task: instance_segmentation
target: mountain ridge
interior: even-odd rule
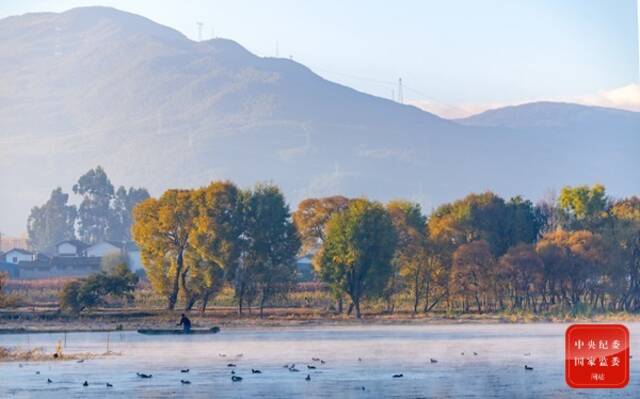
[[[141,17],[107,7],[26,17],[11,17],[0,20],[0,140],[0,161],[2,186],[12,188],[0,193],[0,231],[23,231],[30,206],[43,203],[52,189],[59,185],[68,191],[80,174],[100,163],[115,183],[149,188],[154,196],[171,187],[191,187],[205,184],[214,179],[230,179],[245,187],[264,180],[280,184],[293,206],[304,197],[335,194],[366,195],[379,200],[404,197],[421,202],[426,210],[474,191],[493,190],[504,196],[521,194],[535,200],[549,189],[571,184],[603,182],[614,196],[640,192],[638,122],[622,123],[612,116],[606,126],[529,126],[525,128],[481,126],[447,120],[417,108],[370,95],[327,80],[304,65],[288,59],[256,56],[229,38],[195,42],[176,31]],[[604,135],[614,138],[601,143]]]

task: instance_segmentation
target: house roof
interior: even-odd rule
[[[17,252],[26,255],[33,255],[34,253],[30,251],[20,248],[13,248],[5,253],[4,255],[8,254],[12,252]]]

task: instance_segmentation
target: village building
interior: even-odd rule
[[[142,268],[139,249],[133,242],[127,243],[112,241],[106,241],[90,245],[78,240],[66,240],[56,244],[47,254],[33,252],[18,248],[13,248],[0,257],[0,270],[8,273],[10,278],[21,279],[38,279],[68,277],[84,277],[100,271],[102,259],[107,256],[120,254],[134,272]]]

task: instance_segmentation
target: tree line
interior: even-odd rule
[[[79,206],[69,204],[70,196],[59,187],[53,190],[47,202],[40,206],[32,207],[27,223],[28,239],[30,247],[37,251],[49,250],[56,244],[62,241],[78,238],[83,241],[90,244],[107,240],[123,242],[131,240],[130,232],[132,220],[132,211],[136,204],[148,198],[150,193],[144,188],[126,187],[122,186],[115,189],[103,168],[98,166],[81,176],[71,191],[82,198]]]
[[[335,301],[335,311],[360,314],[364,301],[382,301],[391,313],[403,298],[410,297],[413,312],[439,310],[466,312],[524,310],[538,313],[553,310],[576,312],[585,309],[638,311],[640,307],[640,199],[636,197],[615,200],[607,196],[602,185],[565,187],[556,199],[543,201],[535,205],[519,196],[506,200],[493,193],[471,194],[462,199],[441,205],[427,217],[417,203],[398,199],[385,204],[362,198],[351,199],[341,196],[305,199],[292,215],[283,195],[276,186],[261,184],[250,190],[240,190],[231,182],[215,182],[207,187],[191,190],[168,190],[159,199],[147,199],[134,209],[133,237],[141,249],[144,265],[154,290],[167,298],[168,308],[173,309],[181,295],[188,310],[199,302],[203,310],[225,285],[233,287],[239,310],[257,303],[261,313],[273,298],[286,295],[295,285],[295,256],[312,253],[315,277],[325,284]]]

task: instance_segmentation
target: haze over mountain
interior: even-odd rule
[[[520,193],[535,200],[549,189],[569,184],[604,183],[612,195],[640,194],[640,113],[556,103],[538,103],[492,111],[458,121],[449,121],[413,107],[372,96],[325,80],[301,64],[287,59],[257,57],[232,40],[218,39],[195,43],[176,31],[139,16],[108,8],[90,6],[61,13],[26,14],[0,20],[0,185],[0,232],[23,232],[29,209],[44,202],[53,188],[60,185],[68,192],[76,179],[92,166],[103,165],[114,183],[147,187],[156,195],[166,188],[204,185],[214,179],[228,178],[245,187],[259,181],[272,181],[282,187],[293,206],[304,197],[334,194],[365,195],[381,200],[404,197],[420,201],[427,209],[474,191],[491,189],[506,197]]]

